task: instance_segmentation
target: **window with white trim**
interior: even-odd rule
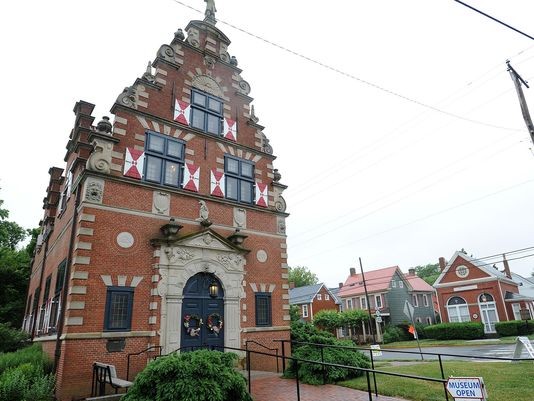
[[[222,131],[223,107],[223,102],[218,98],[203,92],[193,89],[192,91],[191,114],[191,118],[190,125],[193,127],[214,135],[219,135]]]
[[[153,132],[147,132],[145,145],[144,180],[174,187],[180,187],[182,183],[183,167],[184,167],[185,143],[179,140],[172,138]]]
[[[360,301],[361,309],[367,309],[367,305],[366,298],[364,297],[360,297]]]
[[[394,279],[391,283],[391,287],[394,288],[396,288],[396,282]]]
[[[512,307],[514,316],[514,320],[521,320],[520,308],[520,304],[519,303],[515,303],[511,305],[513,306]]]
[[[456,296],[449,299],[446,306],[449,319],[449,322],[468,322],[471,320],[467,303],[463,298]]]
[[[422,323],[422,321],[420,317],[417,317],[416,319],[416,323]]]
[[[352,305],[353,305],[352,303],[352,299],[348,299],[346,300],[347,310],[351,310],[353,308]]]
[[[380,294],[379,295],[375,295],[375,305],[376,309],[378,309],[382,308],[382,298]]]
[[[426,323],[429,325],[433,324],[432,323],[432,320],[430,316],[429,318],[427,315],[426,319]]]
[[[309,305],[306,304],[302,305],[302,317],[307,318],[309,316],[308,311],[308,306]]]
[[[325,294],[325,300],[329,300],[330,299],[329,294]]]
[[[414,307],[418,307],[418,298],[417,294],[413,294],[412,297],[412,302]]]
[[[225,193],[227,198],[240,202],[252,204],[254,201],[254,173],[255,167],[253,163],[249,161],[227,155],[225,158],[225,183],[226,187]]]
[[[426,307],[430,306],[429,305],[428,299],[428,295],[427,294],[423,294],[423,305]]]
[[[322,294],[318,293],[316,297],[317,299],[318,300],[322,300]]]
[[[401,281],[399,280],[398,286],[399,288],[403,288],[404,287],[403,283],[404,285],[403,281]]]

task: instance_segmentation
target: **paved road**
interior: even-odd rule
[[[423,353],[445,354],[464,355],[468,356],[483,357],[508,358],[512,358],[514,354],[515,344],[495,345],[484,345],[476,344],[478,345],[442,347],[425,347],[421,349],[425,360],[437,359],[437,355],[426,355]],[[391,352],[383,351],[383,355],[379,357],[375,357],[375,360],[396,359],[405,360],[416,359],[421,359],[418,348],[396,348]],[[462,359],[461,357],[455,356],[442,356],[442,359]],[[521,358],[530,358],[530,354],[524,349]],[[411,353],[395,352],[397,351],[406,351]],[[387,345],[381,348],[386,349]]]

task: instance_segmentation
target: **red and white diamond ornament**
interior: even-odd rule
[[[174,116],[174,121],[187,125],[189,125],[190,108],[190,104],[186,102],[175,99]]]
[[[144,151],[135,149],[127,146],[125,156],[124,171],[124,175],[132,178],[141,179],[142,177],[144,163],[144,159],[145,155]]]
[[[256,204],[259,206],[267,208],[268,206],[268,188],[267,184],[256,182]]]
[[[197,192],[199,191],[199,175],[200,167],[196,166],[192,164],[185,164],[183,179],[183,188],[190,191]]]
[[[230,140],[236,141],[237,139],[237,125],[236,121],[228,118],[224,118],[223,131],[223,137]]]
[[[225,178],[224,173],[216,171],[217,170],[211,170],[211,174],[210,189],[211,195],[219,197],[224,197],[225,195]]]

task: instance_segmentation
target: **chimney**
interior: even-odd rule
[[[443,271],[445,269],[446,265],[446,261],[444,257],[440,257],[439,259],[439,263],[440,271]]]
[[[503,258],[504,272],[506,276],[507,277],[511,279],[512,278],[508,262],[506,258],[505,254],[503,254]]]
[[[351,276],[355,276],[356,274],[356,269],[353,267],[351,267],[350,270],[350,274]]]
[[[343,283],[341,281],[339,284],[338,282],[338,287],[341,289],[343,287]]]
[[[295,287],[295,282],[289,282],[289,287],[290,289],[294,289]]]
[[[416,272],[415,268],[409,268],[409,276],[416,276]]]

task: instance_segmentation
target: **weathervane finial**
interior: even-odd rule
[[[214,25],[216,24],[215,13],[217,11],[215,5],[215,1],[213,0],[204,0],[205,3],[206,1],[206,8],[204,21],[210,23]]]

